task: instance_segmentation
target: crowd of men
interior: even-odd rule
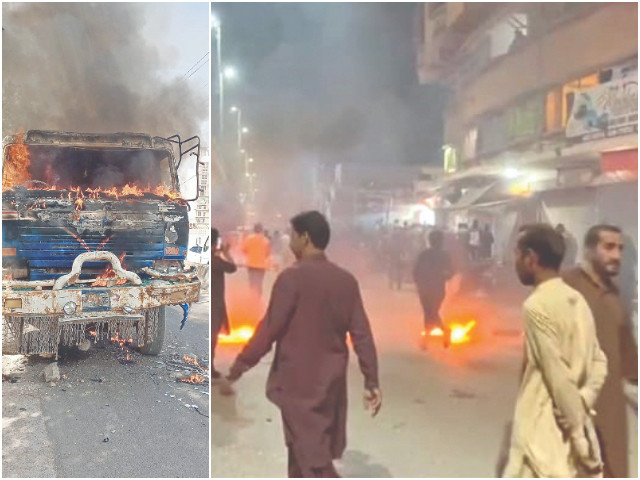
[[[593,226],[584,237],[584,257],[577,267],[560,271],[568,248],[563,230],[544,224],[525,225],[519,230],[514,251],[514,273],[523,285],[533,288],[523,307],[525,346],[524,362],[516,404],[509,453],[503,476],[510,477],[628,477],[626,407],[622,382],[629,380],[637,384],[637,351],[628,316],[614,279],[620,271],[623,247],[622,230],[612,225]],[[267,385],[267,397],[281,409],[291,477],[338,477],[332,461],[342,455],[346,446],[346,428],[348,336],[353,344],[364,379],[364,403],[375,417],[382,404],[375,343],[355,276],[328,259],[324,252],[330,241],[330,227],[322,213],[303,212],[291,220],[290,247],[297,261],[280,273],[273,287],[266,315],[223,379],[225,385],[235,382],[276,344],[276,359],[272,364]],[[424,311],[425,326],[443,325],[438,313],[444,294],[444,286],[453,273],[454,263],[443,248],[448,233],[434,229],[428,232],[428,248],[423,244],[412,271]],[[213,302],[224,302],[224,274],[236,270],[227,245],[217,249],[212,264]],[[259,224],[241,246],[249,269],[265,271],[263,230]],[[391,244],[389,281],[394,286],[403,281],[397,265],[406,266],[407,259],[397,254],[405,250],[396,244],[408,229],[396,225],[388,234]],[[491,254],[477,221],[461,241],[472,261]],[[213,337],[226,322],[226,309],[213,307]],[[250,282],[257,294],[261,292],[262,274],[249,271]]]

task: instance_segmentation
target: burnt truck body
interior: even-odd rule
[[[166,305],[181,305],[187,315],[189,304],[199,300],[200,284],[195,271],[184,267],[189,235],[188,202],[180,196],[177,172],[183,157],[195,155],[197,173],[199,161],[199,138],[195,137],[182,141],[178,135],[167,139],[141,134],[83,134],[31,130],[25,134],[5,138],[3,149],[2,311],[3,319],[3,351],[7,353],[36,354],[57,354],[60,345],[77,345],[93,339],[126,341],[148,354],[159,354],[164,338]],[[174,157],[174,146],[180,154]]]

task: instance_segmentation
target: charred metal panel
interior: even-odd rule
[[[185,260],[188,241],[188,218],[187,207],[181,203],[163,201],[148,192],[144,197],[124,199],[83,199],[82,209],[77,210],[75,192],[57,191],[29,190],[23,187],[16,187],[4,194],[3,203],[10,205],[17,213],[17,219],[4,221],[3,246],[17,248],[16,260],[26,262],[31,280],[56,278],[69,271],[74,260],[79,254],[98,250],[111,252],[118,256],[125,254],[123,262],[128,270],[136,271],[145,267],[152,267],[155,260],[166,259],[181,261]],[[100,274],[108,264],[104,262],[89,262],[84,265]],[[88,269],[80,278],[93,278]]]

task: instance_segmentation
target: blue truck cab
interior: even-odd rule
[[[2,279],[3,349],[6,353],[37,354],[57,354],[59,345],[75,345],[94,339],[123,338],[147,354],[158,354],[163,344],[166,305],[187,305],[199,299],[200,282],[194,269],[185,268],[189,233],[188,202],[196,199],[184,199],[179,192],[178,170],[183,158],[195,156],[197,173],[199,163],[199,138],[192,137],[184,141],[178,136],[163,138],[134,133],[90,134],[32,130],[20,135],[7,137],[3,143]]]

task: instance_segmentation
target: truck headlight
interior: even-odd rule
[[[72,301],[68,301],[63,307],[64,312],[68,315],[75,313],[77,308],[77,304]]]

